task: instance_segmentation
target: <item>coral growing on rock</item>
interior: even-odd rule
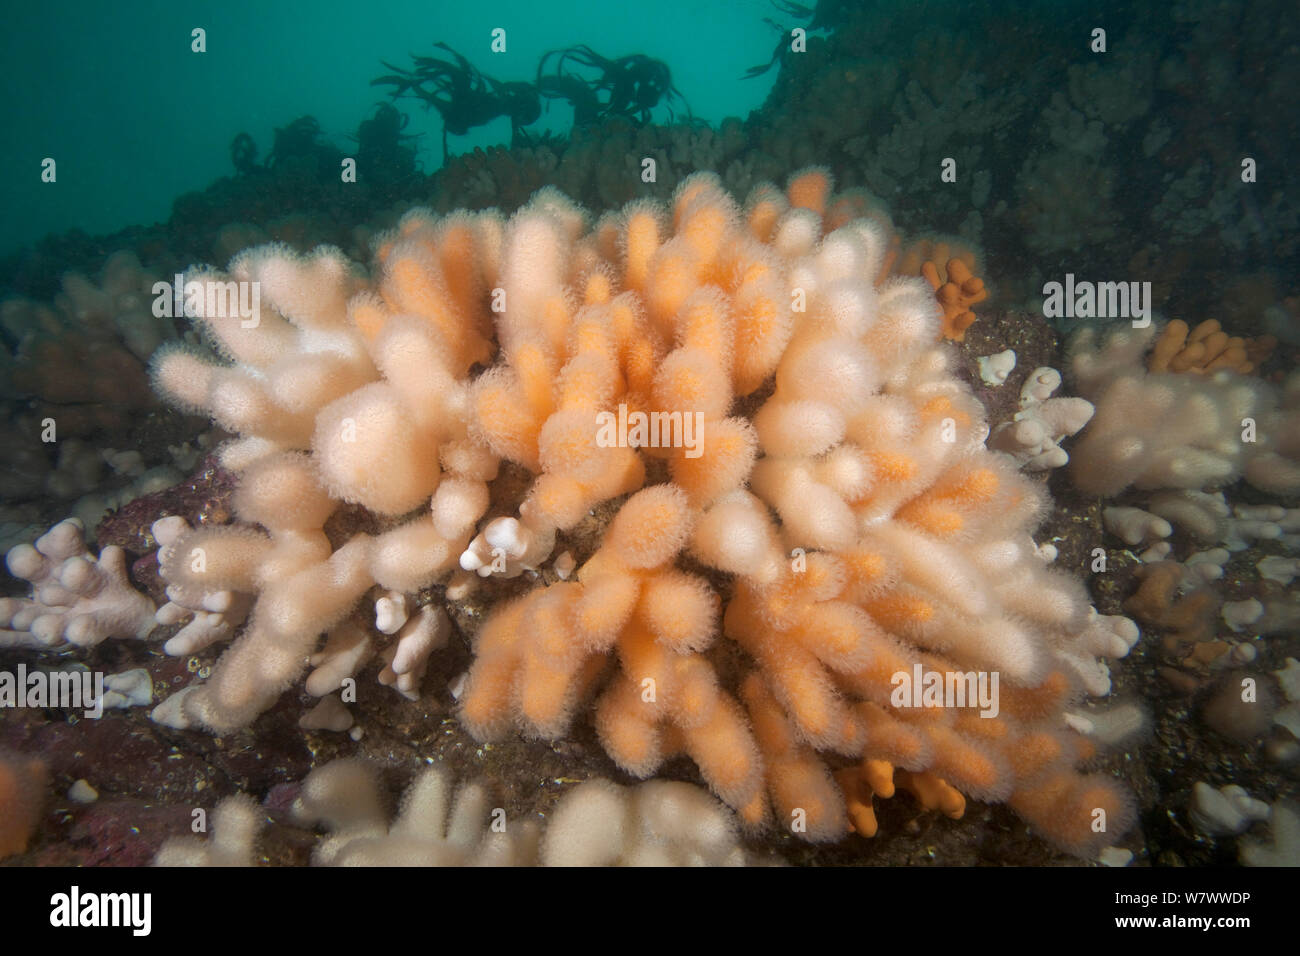
[[[69,645],[92,646],[110,637],[144,638],[152,630],[154,611],[152,601],[134,589],[128,577],[125,554],[119,546],[105,546],[96,559],[86,548],[83,525],[74,518],[57,525],[31,545],[19,545],[9,551],[6,561],[10,573],[31,585],[31,598],[0,598],[0,646],[55,648]]]
[[[924,262],[921,273],[934,289],[943,311],[942,335],[946,338],[958,342],[963,341],[966,329],[974,322],[976,317],[971,307],[987,298],[988,294],[981,279],[975,276],[963,260],[956,258],[946,260],[941,273],[939,265],[931,261]]]
[[[508,222],[495,212],[437,217],[415,211],[378,241],[371,275],[324,246],[306,258],[276,245],[240,253],[225,273],[199,269],[186,278],[210,290],[256,282],[261,309],[237,316],[205,302],[197,323],[225,363],[185,347],[166,348],[154,360],[155,383],[167,398],[239,435],[221,450],[222,464],[239,475],[234,526],[155,525],[168,622],[196,613],[174,652],[228,637],[249,602],[248,622],[211,677],[161,705],[157,719],[224,730],[247,725],[310,665],[309,693],[333,692],[374,653],[375,634],[353,615],[363,596],[374,595],[379,631],[393,634],[386,679],[413,695],[429,651],[447,636],[427,589],[455,566],[506,579],[536,566],[601,503],[628,495],[572,577],[497,606],[474,637],[475,660],[461,699],[462,720],[483,740],[512,732],[559,738],[591,699],[602,745],[632,775],[651,776],[671,753],[688,753],[714,791],[751,825],[774,822],[818,842],[864,827],[870,793],[885,793],[879,766],[898,768],[900,785],[955,814],[958,794],[1006,802],[1068,851],[1091,856],[1129,824],[1129,798],[1113,782],[1074,771],[1092,748],[1065,725],[1062,708],[1080,693],[1108,691],[1104,658],[1124,655],[1137,636],[1130,621],[1096,616],[1078,583],[1049,569],[1030,535],[1047,502],[1010,459],[987,449],[982,406],[952,372],[933,289],[921,279],[886,276],[897,240],[882,217],[852,218],[861,201],[834,198],[828,173],[814,168],[794,177],[785,191],[760,185],[741,208],[710,174],[686,178],[669,207],[639,201],[595,221],[555,191],[543,190]],[[515,510],[476,527],[492,505],[502,461],[533,476]],[[918,703],[926,672],[962,695],[940,707]],[[855,766],[872,786],[865,791],[844,777]],[[897,692],[915,674],[917,698]]]
[[[1250,341],[1223,331],[1217,320],[1205,320],[1192,329],[1182,320],[1172,320],[1165,325],[1152,348],[1147,365],[1150,372],[1211,372],[1221,369],[1228,369],[1244,375],[1252,372],[1269,356],[1277,340],[1268,335]]]
[[[415,779],[406,792],[400,812],[390,826],[384,808],[383,797],[375,770],[360,760],[342,759],[315,769],[304,781],[293,811],[298,821],[325,826],[330,833],[313,852],[314,863],[329,865],[386,866],[528,865],[536,861],[539,830],[535,824],[504,821],[503,814],[494,814],[486,789],[475,783],[464,784],[453,794],[449,774],[441,767],[430,767]]]
[[[734,815],[700,788],[682,782],[654,781],[627,788],[602,779],[589,780],[569,790],[546,815],[544,833],[541,820],[508,820],[502,808],[492,806],[488,789],[474,781],[455,787],[448,769],[437,764],[426,768],[411,782],[391,823],[376,765],[345,757],[317,767],[302,781],[291,811],[295,822],[325,829],[311,856],[317,865],[354,866],[691,866],[746,865],[748,856],[740,845]],[[221,801],[213,810],[210,837],[172,837],[163,844],[154,860],[157,866],[253,866],[258,836],[268,816],[248,795],[237,794]]]
[[[1127,329],[1112,333],[1100,346],[1092,329],[1085,329],[1073,341],[1073,373],[1079,392],[1096,406],[1095,416],[1074,448],[1072,476],[1082,491],[1113,496],[1131,485],[1141,489],[1177,488],[1199,490],[1225,485],[1243,476],[1260,490],[1291,494],[1300,488],[1300,378],[1293,374],[1281,390],[1257,378],[1238,374],[1229,367],[1206,374],[1194,371],[1149,371],[1142,362],[1158,329],[1151,325],[1143,329]],[[1162,337],[1161,345],[1168,350],[1180,341],[1175,337]],[[1153,368],[1164,367],[1167,356],[1153,357]]]
[[[0,308],[0,338],[16,343],[14,352],[0,360],[1,395],[28,398],[39,417],[53,419],[61,436],[96,437],[101,444],[121,443],[136,417],[157,405],[143,374],[144,364],[161,343],[176,336],[170,319],[157,317],[153,310],[155,276],[143,269],[133,253],[118,252],[105,261],[99,285],[76,273],[66,274],[52,308],[24,299],[7,299]]]
[[[496,612],[479,632],[461,716],[483,740],[506,734],[517,724],[544,738],[562,735],[582,702],[598,689],[595,724],[607,751],[630,773],[646,777],[671,753],[689,753],[712,788],[752,823],[776,818],[816,840],[836,839],[848,829],[844,800],[819,752],[857,760],[889,759],[915,772],[931,771],[975,796],[1006,800],[1075,853],[1097,847],[1088,813],[1101,806],[1120,830],[1130,816],[1126,797],[1110,784],[1076,776],[1070,768],[1083,751],[1054,716],[1080,680],[1097,693],[1107,688],[1096,657],[1122,655],[1137,635],[1130,622],[1091,621],[1081,588],[1044,568],[1029,537],[1042,498],[1003,461],[983,448],[982,410],[948,370],[935,302],[920,282],[897,279],[875,286],[891,239],[875,221],[857,220],[828,233],[821,226],[830,183],[816,171],[795,178],[787,195],[756,190],[742,215],[709,178],[689,180],[668,214],[635,206],[594,233],[604,263],[574,285],[571,298],[598,307],[570,322],[557,381],[585,376],[593,406],[580,417],[521,415],[521,394],[490,406],[517,415],[520,460],[553,428],[557,451],[521,511],[525,522],[545,514],[562,528],[585,513],[582,476],[607,474],[614,488],[629,468],[596,441],[595,407],[699,414],[704,440],[697,458],[684,446],[667,452],[670,482],[641,490],[621,506],[598,549],[571,581],[536,590]],[[891,705],[892,677],[923,666],[942,673],[986,669],[1002,675],[1002,720],[955,716],[930,721]],[[723,686],[716,657],[718,597],[710,581],[680,560],[689,560],[733,577],[721,631],[747,652],[755,668],[744,684],[747,712]],[[598,324],[620,329],[615,306],[601,310],[611,275],[646,321],[655,372],[649,383],[639,357]],[[774,371],[775,391],[748,420],[724,417]],[[537,502],[547,477],[568,472],[567,511]],[[806,311],[786,312],[782,288],[808,301]],[[617,676],[604,678],[609,655],[618,661]],[[1022,600],[1034,588],[1051,599]]]

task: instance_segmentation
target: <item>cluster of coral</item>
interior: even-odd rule
[[[1293,375],[1280,390],[1256,376],[1241,374],[1254,368],[1241,344],[1228,351],[1229,336],[1216,330],[1205,335],[1222,337],[1221,355],[1230,363],[1218,368],[1213,360],[1197,368],[1195,356],[1180,362],[1180,356],[1204,354],[1204,342],[1185,343],[1186,325],[1170,322],[1156,342],[1156,326],[1113,332],[1099,345],[1093,328],[1085,329],[1074,340],[1072,368],[1078,392],[1097,406],[1096,415],[1075,448],[1073,476],[1081,490],[1112,497],[1131,485],[1141,489],[1175,488],[1200,490],[1225,485],[1243,476],[1256,488],[1279,494],[1295,494],[1300,487],[1300,376]]]
[[[501,808],[492,807],[488,790],[476,781],[455,788],[446,768],[434,765],[421,772],[408,787],[396,816],[390,824],[376,766],[346,757],[318,767],[303,780],[291,810],[294,821],[326,830],[311,855],[314,864],[330,866],[745,866],[751,859],[741,846],[734,816],[700,788],[682,782],[654,781],[627,788],[602,779],[589,780],[569,790],[545,818],[545,831],[537,820],[509,821]],[[213,810],[209,837],[172,837],[159,848],[155,866],[255,866],[257,838],[268,818],[265,811],[243,794],[225,798]]]
[[[750,825],[777,825],[814,842],[873,832],[872,798],[905,788],[927,805],[960,816],[964,795],[1009,804],[1057,846],[1086,857],[1115,842],[1133,819],[1128,794],[1108,777],[1077,772],[1096,747],[1066,723],[1065,707],[1110,687],[1103,658],[1124,656],[1138,635],[1129,620],[1098,616],[1077,581],[1053,570],[1030,536],[1048,501],[1011,458],[987,449],[983,407],[954,373],[933,281],[889,275],[897,241],[882,216],[857,217],[859,197],[834,198],[828,174],[818,168],[795,176],[785,192],[763,185],[741,206],[707,173],[687,178],[668,207],[644,200],[590,222],[581,209],[547,189],[507,222],[498,214],[410,215],[378,244],[372,276],[325,247],[305,258],[275,245],[239,254],[226,273],[192,272],[190,282],[259,282],[262,308],[253,319],[207,313],[197,320],[214,355],[185,345],[166,348],[154,360],[155,384],[168,399],[240,436],[221,449],[222,464],[239,475],[234,525],[190,527],[177,518],[154,525],[168,600],[158,620],[190,623],[165,649],[186,654],[242,631],[211,675],[161,704],[157,719],[221,731],[248,725],[310,666],[306,690],[321,697],[338,689],[387,641],[385,679],[414,696],[430,652],[447,640],[447,622],[430,587],[452,573],[448,596],[525,581],[566,541],[581,555],[551,582],[499,603],[473,636],[474,661],[460,699],[462,722],[484,741],[515,732],[556,739],[590,706],[602,746],[632,776],[651,777],[671,754],[687,753],[711,788]],[[898,695],[899,682],[929,672],[972,691],[954,703]],[[493,503],[502,466],[531,475],[520,500]],[[364,597],[374,602],[375,629],[354,613]],[[977,702],[975,684],[992,678],[996,699]],[[582,539],[576,529],[614,511],[608,523]]]
[[[600,547],[569,582],[534,591],[491,616],[478,635],[462,713],[473,733],[490,740],[522,723],[531,733],[557,737],[596,688],[595,723],[606,749],[630,774],[648,776],[672,753],[688,753],[712,788],[750,822],[775,821],[817,841],[841,838],[860,799],[837,788],[830,767],[859,762],[865,775],[881,761],[985,799],[1006,800],[1063,845],[1085,854],[1124,827],[1128,799],[1110,783],[1074,774],[1071,767],[1091,749],[1060,724],[1061,707],[1081,685],[1104,693],[1108,685],[1097,657],[1123,655],[1137,635],[1130,622],[1095,618],[1079,585],[1047,569],[1029,537],[1043,498],[1006,460],[985,449],[982,409],[948,369],[937,306],[925,284],[900,278],[877,283],[891,240],[877,220],[854,220],[838,226],[824,174],[796,175],[787,196],[758,190],[741,211],[707,179],[691,180],[678,192],[668,234],[642,206],[625,213],[618,256],[607,259],[654,338],[650,378],[626,346],[574,323],[548,416],[528,414],[522,374],[512,376],[516,393],[492,400],[490,408],[512,412],[514,448],[539,447],[542,470],[520,514],[561,530],[578,521],[596,493],[626,487],[629,458],[619,449],[591,448],[594,411],[621,404],[650,413],[680,410],[700,415],[706,442],[698,459],[680,447],[666,453],[669,481],[638,491],[617,512]],[[892,678],[920,666],[941,673],[996,670],[1004,680],[1001,718],[891,707]],[[729,693],[709,652],[720,632],[747,652],[752,664],[733,679],[743,704]],[[587,409],[566,410],[562,385],[602,361],[606,369]],[[776,386],[750,417],[726,417],[771,374]],[[1092,831],[1090,814],[1100,806],[1111,816],[1110,834]],[[709,578],[689,567],[730,575],[721,596]],[[807,311],[785,308],[791,290]]]
[[[144,367],[161,344],[178,336],[171,319],[154,314],[156,275],[143,268],[133,254],[120,251],[107,259],[98,283],[76,273],[67,273],[51,306],[16,297],[0,305],[0,404],[7,416],[0,432],[14,450],[0,469],[0,549],[29,538],[32,530],[48,526],[52,509],[77,516],[92,530],[106,510],[176,483],[198,458],[193,446],[185,441],[193,432],[159,420],[162,407],[148,386]],[[145,423],[153,430],[153,440],[145,440]]]
[[[109,637],[145,638],[154,628],[154,603],[134,589],[128,577],[125,552],[118,546],[106,546],[96,558],[87,548],[81,522],[67,518],[31,544],[17,545],[6,554],[6,566],[11,574],[31,586],[31,598],[0,597],[0,647],[56,648],[71,645],[90,648]]]
[[[0,323],[8,340],[14,343],[12,355],[4,356],[14,366],[6,370],[10,388],[38,399],[37,411],[48,414],[57,410],[68,435],[84,435],[100,430],[119,430],[128,416],[152,405],[154,399],[141,376],[144,364],[163,341],[176,336],[170,320],[154,316],[152,287],[157,277],[145,271],[132,253],[117,253],[106,262],[99,285],[76,273],[66,275],[52,308],[23,299],[8,299],[0,310]]]
[[[1161,326],[1113,331],[1105,338],[1085,329],[1071,344],[1074,386],[1097,406],[1095,416],[1072,449],[1071,479],[1082,492],[1104,498],[1100,512],[1104,529],[1127,548],[1112,558],[1132,571],[1133,587],[1122,607],[1152,633],[1152,690],[1188,707],[1238,760],[1206,761],[1187,796],[1189,830],[1219,840],[1245,832],[1255,821],[1270,820],[1274,847],[1243,839],[1238,844],[1238,858],[1251,865],[1274,865],[1295,857],[1294,811],[1269,776],[1269,769],[1288,771],[1300,758],[1300,711],[1293,659],[1270,673],[1290,653],[1300,614],[1292,582],[1300,570],[1300,509],[1293,507],[1300,483],[1300,375],[1261,377],[1259,369],[1277,343],[1268,336],[1252,339],[1231,335],[1212,319],[1193,326],[1175,319]]]
[[[877,833],[880,802],[903,790],[922,807],[957,819],[971,800],[1007,804],[1053,845],[1080,858],[1119,860],[1134,801],[1094,756],[1147,722],[1136,703],[1093,707],[1112,687],[1107,663],[1154,631],[1124,683],[1160,703],[1161,734],[1192,711],[1221,739],[1262,754],[1167,793],[1197,835],[1226,838],[1270,820],[1274,845],[1241,840],[1241,859],[1266,865],[1295,858],[1299,827],[1289,788],[1257,770],[1300,763],[1300,600],[1300,374],[1263,375],[1274,347],[1300,342],[1291,278],[1300,208],[1286,186],[1295,130],[1253,128],[1287,109],[1290,71],[1266,68],[1293,32],[1266,3],[1238,10],[1209,0],[1180,0],[1168,11],[1138,12],[1099,49],[1082,20],[1011,22],[1009,13],[956,11],[937,35],[925,11],[824,4],[830,35],[811,37],[807,56],[778,49],[782,77],[765,106],[743,123],[644,125],[608,119],[526,147],[477,150],[422,178],[399,113],[381,107],[359,136],[360,191],[338,182],[340,152],[308,117],[281,129],[264,164],[245,135],[231,149],[239,175],[177,202],[170,224],[80,251],[98,281],[68,273],[52,307],[15,299],[0,308],[0,405],[12,451],[0,473],[0,551],[29,596],[0,598],[0,650],[50,652],[160,635],[170,674],[199,674],[152,711],[159,725],[224,733],[251,727],[293,687],[318,699],[299,727],[354,734],[355,679],[368,670],[409,702],[446,694],[483,751],[518,736],[581,749],[591,739],[632,778],[697,772],[719,800],[683,783],[582,784],[556,807],[544,835],[531,822],[493,829],[485,790],[427,770],[391,822],[374,768],[346,760],[318,767],[304,782],[297,816],[327,829],[317,863],[739,863],[739,826],[825,843]],[[973,311],[988,299],[978,245],[1001,261],[1000,298],[1025,303],[1068,268],[1152,281],[1152,303],[1272,335],[1234,335],[1214,320],[1111,331],[1096,320],[1075,337],[1063,377],[1016,316],[987,330]],[[145,382],[151,356],[154,391],[227,439],[210,470],[238,483],[228,510],[157,505],[133,530],[139,563],[106,537],[97,556],[86,543],[104,511],[174,482],[196,461],[193,421],[160,409]],[[205,288],[256,287],[261,308],[237,317],[205,301],[188,331],[150,311],[155,270],[194,260],[230,262],[184,275]],[[159,862],[253,864],[264,810],[237,796],[216,809],[211,839],[169,842]],[[39,817],[43,766],[0,753],[0,855],[22,852]],[[47,248],[17,286],[49,295],[68,260]],[[111,676],[112,703],[153,700],[147,672]],[[947,223],[960,237],[902,243],[893,221]],[[1034,474],[1063,466],[1058,510]],[[1178,759],[1171,744],[1146,769]]]

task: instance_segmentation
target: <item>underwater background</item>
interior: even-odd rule
[[[367,783],[390,807],[425,762],[492,792],[509,817],[543,824],[581,780],[667,779],[710,788],[735,845],[622,857],[636,861],[899,865],[1300,865],[1300,740],[1300,378],[1300,191],[1297,176],[1300,27],[1282,2],[1020,3],[794,0],[334,4],[237,0],[223,5],[54,3],[11,11],[1,40],[0,263],[0,550],[11,551],[0,618],[0,673],[71,670],[117,675],[116,709],[94,721],[67,707],[0,704],[0,856],[11,865],[144,865],[187,828],[192,807],[247,793],[270,825],[239,862],[307,864],[320,847],[300,812],[304,779],[337,758],[366,757],[379,775]],[[1036,663],[1007,688],[1008,735],[1020,748],[955,724],[909,752],[903,720],[888,751],[812,729],[811,708],[851,700],[868,742],[888,737],[852,664],[837,670],[813,637],[790,639],[824,666],[785,665],[769,634],[835,631],[830,617],[788,622],[700,539],[665,565],[696,583],[657,599],[691,608],[703,586],[719,639],[697,653],[758,738],[769,796],[733,797],[698,725],[686,724],[679,754],[639,773],[608,711],[574,703],[610,686],[630,644],[564,691],[567,720],[547,724],[518,704],[508,735],[462,717],[487,679],[482,630],[522,606],[515,628],[545,633],[547,605],[511,603],[563,584],[602,549],[634,484],[592,497],[544,548],[520,535],[509,574],[466,585],[491,550],[480,517],[525,515],[547,455],[514,454],[484,402],[469,437],[493,450],[490,474],[441,464],[483,498],[469,521],[439,524],[449,563],[408,588],[368,577],[362,611],[349,607],[361,697],[342,701],[286,678],[276,703],[230,725],[152,708],[209,676],[274,576],[238,576],[187,604],[166,547],[201,528],[278,529],[238,493],[244,470],[222,454],[236,435],[325,460],[321,439],[286,439],[271,426],[302,411],[283,403],[254,426],[171,380],[165,355],[241,368],[247,357],[212,330],[158,307],[157,285],[206,267],[264,281],[278,314],[306,329],[292,297],[366,289],[394,313],[419,313],[415,293],[395,290],[404,238],[421,236],[432,256],[456,256],[447,223],[472,223],[469,257],[496,262],[489,235],[526,207],[570,224],[615,290],[632,289],[635,236],[627,203],[662,201],[657,228],[686,239],[696,196],[712,197],[728,257],[690,281],[726,287],[728,315],[741,316],[746,243],[757,237],[784,261],[816,256],[839,225],[872,222],[872,288],[921,289],[945,355],[944,386],[920,396],[923,359],[888,340],[873,354],[920,409],[937,395],[1004,487],[983,497],[924,457],[923,429],[875,450],[846,410],[835,440],[810,447],[824,419],[762,417],[797,377],[773,359],[717,418],[744,419],[767,456],[731,484],[762,499],[782,548],[827,555],[826,582],[853,575],[861,553],[809,517],[829,487],[865,529],[886,520],[865,503],[896,480],[893,519],[951,544],[952,578],[923,572],[940,557],[900,533],[880,551],[959,633],[1025,629],[1070,678]],[[843,581],[808,602],[846,604],[929,653],[1014,668],[1010,650],[978,651]],[[350,536],[391,533],[410,505],[380,506],[341,479],[317,528],[337,556]],[[527,379],[510,328],[465,348],[455,380]],[[1030,531],[1039,564],[1016,581],[981,564],[998,526]],[[402,672],[382,643],[432,607],[415,671]],[[815,837],[770,822],[818,801],[835,804]],[[641,481],[694,487],[660,456],[648,457]],[[846,491],[848,459],[865,449],[874,490]],[[1095,802],[1126,826],[1073,834]],[[325,244],[355,265],[347,282],[311,254]],[[569,311],[606,302],[572,282],[561,297]],[[163,644],[209,613],[212,637]],[[984,574],[990,598],[944,598]],[[100,615],[85,641],[68,628],[80,613]],[[719,750],[750,733],[729,724],[710,742]],[[646,376],[689,335],[667,335]],[[702,528],[719,495],[690,500]],[[238,269],[241,249],[284,244]],[[95,566],[84,593],[60,576]],[[957,531],[926,511],[955,504]],[[353,301],[346,321],[377,342]],[[802,210],[821,245],[795,237]],[[789,741],[764,723],[782,707]],[[474,297],[449,277],[439,295]],[[496,209],[504,218],[437,218]],[[334,374],[304,362],[303,381]],[[771,701],[748,683],[767,673]]]

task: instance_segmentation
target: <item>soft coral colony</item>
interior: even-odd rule
[[[437,218],[416,210],[378,242],[371,275],[324,246],[306,258],[274,245],[247,250],[227,270],[189,278],[260,282],[262,306],[257,323],[210,316],[197,320],[222,362],[188,348],[166,348],[154,361],[155,384],[167,398],[240,436],[222,449],[222,464],[240,476],[234,527],[158,528],[173,621],[197,613],[184,653],[242,630],[209,679],[171,702],[170,719],[221,731],[248,725],[311,666],[307,690],[325,696],[358,672],[377,649],[351,613],[378,586],[380,630],[392,635],[382,679],[411,695],[449,625],[431,604],[408,616],[409,598],[451,574],[456,594],[483,577],[535,570],[598,505],[627,496],[576,574],[498,605],[478,630],[459,717],[481,741],[517,732],[557,739],[589,713],[606,752],[632,776],[649,777],[672,755],[687,754],[712,789],[749,824],[785,827],[814,842],[876,832],[871,799],[903,789],[955,817],[968,797],[1007,803],[1057,846],[1086,857],[1115,842],[1132,821],[1131,797],[1112,778],[1078,772],[1093,750],[1063,719],[1068,703],[1110,689],[1104,658],[1125,655],[1138,635],[1128,619],[1097,615],[1078,581],[1052,569],[1030,536],[1049,501],[1010,458],[987,449],[983,407],[957,376],[941,334],[952,327],[926,280],[892,275],[898,244],[885,216],[856,194],[833,195],[828,174],[816,168],[794,176],[785,191],[760,185],[741,207],[710,173],[685,179],[668,206],[643,200],[595,219],[549,188],[507,220],[494,211]],[[997,672],[1000,710],[894,706],[895,674]],[[619,410],[699,421],[700,447],[632,447],[597,440],[603,415]],[[489,516],[503,461],[534,476],[514,514]],[[326,534],[331,514],[358,506],[370,515],[369,533]]]

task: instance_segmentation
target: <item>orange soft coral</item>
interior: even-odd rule
[[[608,753],[625,769],[639,776],[650,776],[665,758],[681,751],[691,755],[716,793],[736,806],[754,801],[761,782],[761,765],[740,709],[718,686],[712,668],[700,655],[716,634],[716,599],[705,580],[670,568],[689,535],[692,516],[687,497],[671,485],[657,485],[630,497],[612,523],[604,546],[578,571],[577,580],[531,593],[488,621],[476,641],[476,659],[462,702],[462,715],[471,732],[484,739],[499,738],[510,727],[512,712],[533,732],[550,738],[564,733],[579,703],[603,668],[603,654],[613,650],[621,665],[618,675],[608,682],[596,706],[596,724]]]
[[[934,289],[943,311],[943,337],[959,342],[964,340],[966,329],[976,320],[972,307],[986,299],[988,295],[982,280],[972,274],[968,265],[962,259],[952,258],[947,261],[943,274],[934,262],[926,261],[922,266],[922,274]]]
[[[1271,353],[1277,341],[1271,336],[1247,339],[1225,333],[1216,319],[1202,321],[1192,330],[1182,319],[1168,322],[1155,342],[1147,362],[1148,370],[1152,372],[1189,372],[1204,373],[1225,369],[1244,374],[1252,373]]]
[[[966,804],[963,796],[939,777],[927,772],[915,773],[895,769],[887,760],[867,759],[858,766],[836,772],[836,779],[842,789],[854,832],[865,837],[875,836],[878,828],[874,812],[873,797],[878,796],[887,799],[893,796],[898,788],[909,791],[924,810],[939,810],[952,819],[960,819],[964,816]]]
[[[233,365],[174,351],[157,361],[158,381],[180,405],[207,410],[242,437],[222,454],[241,474],[240,518],[268,529],[227,542],[220,529],[196,529],[159,558],[166,580],[199,602],[212,589],[258,590],[248,631],[180,710],[215,729],[248,725],[312,661],[308,691],[326,693],[359,665],[350,611],[373,586],[409,594],[429,587],[454,561],[485,578],[537,570],[561,538],[626,495],[595,550],[570,577],[496,606],[478,630],[460,714],[470,733],[487,741],[513,732],[556,739],[589,709],[602,747],[626,772],[646,777],[676,753],[689,756],[715,792],[752,824],[771,823],[818,842],[870,830],[869,793],[835,785],[835,767],[897,768],[890,781],[953,816],[965,798],[1010,801],[1073,852],[1094,847],[1087,802],[1105,802],[1122,824],[1122,798],[1074,772],[1085,750],[1068,736],[1063,710],[1075,694],[1109,689],[1102,657],[1123,656],[1137,636],[1128,620],[1097,618],[1077,581],[1047,568],[1030,535],[1045,508],[1045,493],[987,447],[983,407],[954,371],[943,333],[958,336],[984,290],[960,255],[922,279],[891,274],[898,238],[867,197],[837,197],[824,169],[797,173],[785,191],[762,185],[740,206],[710,173],[683,179],[670,205],[641,201],[595,221],[554,189],[542,189],[515,216],[410,213],[380,242],[371,279],[327,248],[306,258],[263,247],[232,262],[232,277],[263,282],[265,308],[254,330],[204,320]],[[337,548],[322,523],[341,499],[402,522],[376,536],[357,534]],[[495,515],[470,537],[504,486],[489,488],[502,458],[532,476],[517,515]],[[229,581],[187,571],[181,557],[193,543],[236,548]],[[926,702],[895,692],[928,672],[961,698]],[[310,490],[309,515],[284,507],[279,490]]]
[[[786,193],[760,186],[741,211],[708,175],[685,180],[669,210],[638,202],[570,247],[565,293],[546,285],[550,302],[568,307],[534,352],[556,370],[554,388],[523,389],[518,345],[478,388],[478,425],[489,444],[540,474],[523,517],[554,514],[538,498],[541,488],[576,482],[570,521],[594,501],[620,493],[613,482],[581,491],[599,455],[571,410],[582,394],[599,398],[582,408],[700,416],[700,446],[640,447],[635,460],[667,459],[669,481],[643,488],[625,502],[575,579],[535,590],[492,615],[479,634],[461,713],[472,733],[491,740],[518,728],[543,737],[560,736],[592,697],[600,742],[625,771],[645,777],[672,754],[689,754],[712,787],[750,823],[773,822],[808,840],[827,841],[874,828],[870,797],[898,784],[927,807],[960,817],[966,797],[1020,801],[1036,821],[1044,787],[1088,795],[1088,783],[1073,770],[1085,748],[1069,741],[1061,710],[1080,684],[1103,686],[1095,657],[1125,652],[1135,634],[1094,624],[1080,586],[1044,567],[1028,536],[1043,507],[1042,492],[984,447],[983,409],[949,369],[940,331],[960,323],[939,304],[970,306],[985,294],[963,260],[953,256],[940,295],[915,278],[880,279],[892,260],[895,240],[882,217],[850,218],[822,169],[794,176]],[[1001,676],[1001,706],[916,707],[895,697],[898,676],[920,670],[947,675]],[[1052,835],[1072,850],[1093,845],[1072,815]],[[694,562],[733,576],[726,606]],[[751,413],[736,415],[735,400],[769,383],[772,390]],[[745,655],[738,684],[722,677],[735,671],[719,635]],[[589,366],[609,371],[566,399],[565,380],[588,381]],[[503,415],[531,423],[528,434],[504,427]],[[831,769],[847,761],[863,769],[837,775]],[[485,388],[513,388],[488,402]]]
[[[910,244],[893,264],[893,271],[900,275],[924,277],[934,290],[943,312],[942,337],[954,341],[963,342],[965,331],[975,320],[973,306],[987,299],[988,293],[982,280],[975,276],[980,270],[979,257],[974,248],[959,239],[921,238]]]
[[[48,776],[45,764],[37,759],[27,759],[16,754],[0,751],[0,859],[25,852],[41,816]]]

